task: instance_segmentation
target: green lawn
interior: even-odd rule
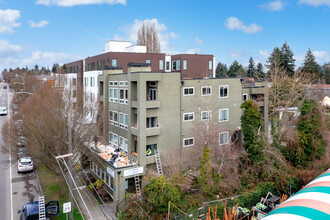
[[[45,166],[41,165],[42,166],[38,166],[37,170],[38,176],[42,190],[44,194],[46,202],[53,200],[58,200],[60,204],[60,213],[58,217],[55,218],[57,219],[61,219],[66,220],[66,214],[64,214],[62,210],[63,206],[63,203],[69,202],[69,191],[64,179],[62,175],[58,176],[53,172],[47,169]],[[74,219],[77,220],[83,219],[77,208],[75,208],[74,211]]]

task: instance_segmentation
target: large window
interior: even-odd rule
[[[193,121],[194,119],[194,113],[193,112],[191,113],[184,113],[183,118],[184,121]]]
[[[117,59],[112,59],[112,65],[113,67],[117,67]]]
[[[208,120],[212,118],[212,111],[202,111],[201,114],[201,120]]]
[[[148,116],[147,121],[146,127],[148,128],[152,128],[157,127],[158,123],[157,125],[157,117],[149,117]]]
[[[109,101],[112,102],[118,102],[118,89],[116,88],[110,88],[109,91]]]
[[[187,70],[187,60],[183,60],[183,70]]]
[[[148,145],[146,146],[146,150],[147,156],[149,156],[154,155],[156,150],[157,150],[157,144],[150,144],[152,145]]]
[[[123,113],[119,113],[119,126],[120,128],[124,128],[125,126],[125,125],[124,122],[125,124],[124,117],[125,119],[125,114]]]
[[[228,121],[229,119],[229,113],[228,109],[220,109],[219,112],[219,120],[220,122],[224,121]]]
[[[166,61],[166,70],[170,70],[170,62],[168,61]]]
[[[159,60],[159,70],[163,70],[164,68],[164,61],[163,60]]]
[[[109,113],[109,120],[110,124],[117,126],[118,126],[118,112],[110,110]]]
[[[181,66],[180,65],[180,60],[177,60],[177,68],[175,69],[180,70]]]
[[[212,93],[212,87],[210,86],[205,86],[201,87],[201,95],[204,96],[211,95]]]
[[[124,103],[128,103],[127,95],[128,95],[127,89],[119,89],[119,103],[126,104]]]
[[[194,87],[185,87],[187,88],[183,88],[183,92],[184,96],[194,95]]]
[[[194,144],[194,137],[190,137],[192,138],[187,138],[183,139],[183,146],[186,147],[193,146]]]
[[[221,132],[223,133],[219,133],[219,145],[223,145],[228,143],[228,141],[229,133],[227,132]]]
[[[176,70],[177,69],[177,65],[176,61],[172,61],[172,70]]]
[[[213,68],[213,63],[210,59],[209,64],[209,70],[212,70]]]
[[[229,90],[227,85],[223,86],[219,86],[219,97],[222,98],[227,98],[229,95]]]

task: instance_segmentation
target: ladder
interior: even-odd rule
[[[39,220],[44,220],[46,219],[45,208],[45,203],[44,196],[39,196],[38,200],[39,212]]]
[[[160,157],[158,150],[155,150],[155,158],[157,169],[158,176],[163,175],[163,171]]]
[[[135,184],[136,190],[136,194],[140,194],[141,192],[140,183],[140,179],[137,171],[135,174],[134,173]],[[138,162],[134,163],[133,168],[135,168],[137,170],[138,168],[138,163],[136,163]]]

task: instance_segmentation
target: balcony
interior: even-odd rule
[[[132,100],[131,104],[132,108],[137,108],[137,99],[132,99]]]
[[[160,106],[160,101],[158,100],[150,100],[146,102],[146,109],[148,109],[159,108]],[[132,108],[138,108],[138,103],[136,99],[133,99],[131,103]]]
[[[155,160],[155,155],[149,155],[151,156],[146,156],[146,163],[147,165],[151,164],[155,164],[156,163]]]
[[[257,105],[261,107],[262,106],[264,106],[264,100],[253,100]]]
[[[251,90],[251,94],[265,94],[266,93],[266,89],[268,88],[262,87],[252,87]]]
[[[146,136],[155,136],[160,134],[160,128],[158,127],[155,127],[151,128],[147,128],[146,131]]]
[[[102,95],[99,96],[100,102],[104,102],[103,98],[105,97]]]
[[[139,136],[137,135],[138,133],[138,129],[136,124],[132,124],[131,129],[131,134],[136,135],[134,136]]]

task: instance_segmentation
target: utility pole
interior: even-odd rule
[[[71,154],[73,153],[72,148],[72,124],[71,113],[71,109],[69,109],[68,116],[68,149],[69,152],[67,153]],[[72,157],[69,157],[68,160],[69,168],[67,169],[72,169]],[[70,214],[69,220],[73,220],[73,209],[71,209]],[[69,199],[71,203],[72,205],[73,203],[73,198],[71,193],[69,193]],[[70,177],[69,179],[69,184],[70,190],[72,187],[72,181]]]

